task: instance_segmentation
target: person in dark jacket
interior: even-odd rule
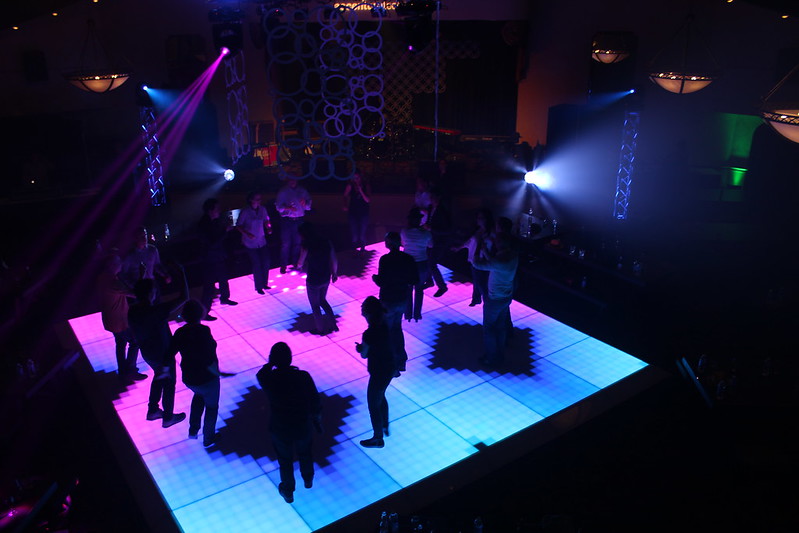
[[[206,310],[199,301],[192,299],[183,304],[182,316],[187,323],[175,331],[170,346],[169,357],[174,358],[177,353],[181,353],[181,366],[183,382],[193,393],[189,418],[189,438],[197,439],[204,411],[206,417],[202,420],[203,436],[203,445],[208,448],[216,442],[216,423],[218,414],[220,393],[220,377],[231,374],[220,372],[216,351],[217,345],[208,326],[199,323],[206,314]]]
[[[279,465],[280,481],[278,491],[288,504],[294,501],[295,480],[293,464],[295,450],[299,461],[300,471],[306,489],[313,486],[314,468],[312,456],[312,426],[321,433],[321,402],[314,382],[309,373],[291,365],[293,355],[288,345],[282,341],[272,346],[267,364],[262,367],[257,374],[257,380],[269,399],[271,416],[269,429]]]
[[[237,302],[230,299],[230,289],[228,281],[226,262],[225,238],[228,232],[234,228],[230,220],[221,216],[221,208],[218,198],[208,198],[203,205],[203,215],[198,224],[198,232],[203,254],[202,263],[203,287],[201,301],[207,312],[204,320],[211,321],[217,318],[209,314],[216,294],[215,284],[218,283],[220,294],[220,303],[227,305],[237,305]]]
[[[417,266],[412,256],[400,250],[401,242],[401,235],[397,232],[388,232],[385,237],[385,246],[390,252],[380,257],[378,265],[378,273],[373,276],[373,280],[379,288],[379,299],[386,312],[385,319],[388,325],[391,338],[391,347],[395,361],[396,378],[406,367],[407,355],[402,327],[402,317],[411,294],[412,287],[419,282]]]
[[[362,313],[369,327],[363,332],[362,343],[356,343],[356,349],[362,358],[367,359],[367,367],[369,374],[369,379],[367,387],[367,401],[373,432],[372,438],[360,441],[361,446],[369,448],[381,448],[385,445],[383,437],[389,435],[389,408],[385,393],[395,373],[396,367],[390,344],[391,342],[388,325],[385,319],[385,310],[379,300],[373,296],[368,296],[362,304]]]

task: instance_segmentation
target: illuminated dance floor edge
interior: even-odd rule
[[[406,373],[392,382],[387,394],[390,407],[391,433],[382,449],[364,449],[357,442],[372,435],[366,404],[367,365],[354,350],[366,325],[359,308],[365,296],[378,294],[371,278],[385,249],[380,242],[361,254],[341,254],[340,279],[329,287],[328,298],[337,316],[339,331],[323,337],[308,333],[313,327],[302,273],[270,274],[271,289],[265,296],[255,293],[250,275],[231,280],[231,294],[239,306],[214,305],[212,312],[219,320],[208,323],[218,344],[219,367],[237,375],[222,379],[217,445],[205,450],[201,440],[189,440],[186,421],[164,430],[159,422],[145,421],[149,378],[120,390],[117,383],[113,336],[102,328],[99,313],[73,319],[68,322],[88,361],[82,380],[94,397],[95,407],[125,470],[126,476],[154,531],[226,531],[247,532],[358,531],[375,527],[380,510],[410,512],[503,465],[649,387],[660,378],[657,371],[640,360],[515,301],[510,308],[514,327],[503,368],[491,372],[476,363],[482,352],[481,306],[469,307],[472,285],[443,268],[450,289],[437,299],[427,290],[421,322],[403,322],[409,360]],[[278,467],[269,439],[267,402],[254,377],[267,359],[272,344],[286,341],[294,353],[294,364],[312,375],[323,399],[324,433],[315,436],[314,453],[316,471],[313,489],[304,489],[298,472],[294,504],[287,504],[278,493]],[[192,394],[178,378],[175,411],[188,413]],[[140,358],[139,370],[152,374]]]

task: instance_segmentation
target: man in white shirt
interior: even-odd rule
[[[255,289],[257,293],[263,295],[265,290],[269,290],[268,277],[270,266],[270,259],[266,236],[271,234],[271,223],[267,210],[262,204],[262,194],[257,192],[250,192],[247,196],[247,206],[240,211],[236,226],[241,235],[242,244],[246,249],[251,262]]]
[[[311,210],[311,197],[307,190],[298,184],[297,178],[290,177],[285,185],[278,191],[275,202],[276,208],[281,217],[281,246],[280,259],[281,263],[280,272],[285,274],[288,264],[296,264],[300,249],[300,242],[299,227],[302,223],[305,212]]]

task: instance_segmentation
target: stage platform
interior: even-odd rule
[[[128,482],[154,531],[233,531],[237,532],[370,531],[376,527],[381,510],[394,511],[403,517],[524,454],[662,380],[662,373],[641,360],[514,301],[510,309],[514,326],[504,367],[493,372],[482,368],[477,361],[482,354],[481,306],[469,307],[472,285],[444,268],[450,290],[436,299],[426,290],[422,321],[403,323],[409,360],[406,371],[388,389],[391,435],[382,449],[363,449],[357,441],[372,436],[366,404],[367,364],[354,349],[366,325],[359,308],[365,297],[378,294],[371,278],[385,249],[381,242],[360,253],[341,253],[340,279],[329,287],[328,299],[337,315],[339,331],[326,336],[311,335],[313,323],[301,273],[280,274],[273,268],[266,296],[255,293],[250,275],[231,280],[231,293],[238,306],[213,305],[212,313],[220,319],[209,323],[217,343],[221,369],[237,375],[222,379],[217,446],[205,449],[200,440],[189,440],[187,421],[164,430],[159,421],[145,421],[149,379],[121,389],[117,382],[113,336],[102,328],[99,312],[68,321],[84,354],[81,379],[121,463]],[[324,433],[315,436],[314,453],[316,472],[313,489],[303,489],[300,474],[294,504],[287,504],[278,493],[278,467],[269,438],[267,401],[256,380],[256,373],[266,362],[272,344],[284,340],[293,350],[295,365],[310,372],[322,396]],[[178,378],[175,411],[188,413],[192,394]],[[139,370],[153,374],[140,359]]]

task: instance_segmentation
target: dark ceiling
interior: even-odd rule
[[[0,29],[5,30],[14,25],[20,25],[27,21],[52,12],[61,10],[66,6],[81,2],[86,2],[90,0],[2,0],[0,10]],[[758,5],[764,8],[773,10],[778,14],[785,14],[799,17],[799,0],[740,0],[754,5]],[[206,0],[197,0],[211,4]],[[249,0],[255,2],[259,0]]]

